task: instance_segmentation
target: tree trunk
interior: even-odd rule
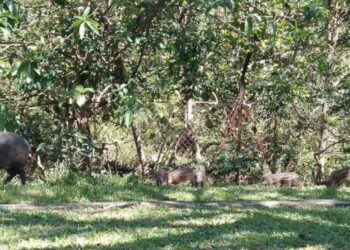
[[[324,176],[324,168],[326,160],[325,156],[326,154],[326,149],[328,146],[329,138],[329,134],[326,127],[325,122],[325,121],[327,114],[328,107],[326,103],[324,103],[322,107],[322,121],[320,132],[320,140],[318,150],[318,151],[323,153],[321,153],[315,156],[316,158],[317,163],[316,176],[316,183],[317,183],[321,182]]]
[[[187,130],[191,130],[192,135],[194,140],[194,144],[196,160],[198,162],[202,162],[201,148],[200,147],[197,135],[194,130],[193,127],[194,118],[193,103],[193,99],[189,98],[190,99],[186,100],[185,107],[185,121],[187,129]]]
[[[142,175],[148,174],[149,172],[149,171],[146,159],[143,148],[142,141],[139,131],[139,130],[135,121],[133,121],[131,125],[132,125],[132,131],[135,144],[137,151],[137,152],[141,166]]]
[[[239,101],[238,105],[237,132],[237,142],[236,151],[238,156],[241,152],[242,144],[242,134],[243,112],[243,106],[244,104],[246,87],[247,83],[245,78],[248,67],[252,56],[252,52],[248,52],[246,56],[245,61],[243,66],[239,84]],[[239,167],[236,172],[235,180],[238,185],[239,182],[240,172]]]
[[[272,143],[273,147],[271,151],[271,162],[269,163],[268,164],[272,173],[275,174],[277,171],[276,162],[277,164],[277,157],[276,153],[278,142],[278,118],[277,114],[274,114],[273,117],[274,118],[273,133]]]
[[[336,48],[338,44],[339,36],[339,31],[341,23],[343,18],[340,14],[342,10],[338,2],[332,7],[333,2],[328,0],[327,5],[329,12],[329,18],[327,26],[327,32],[326,32],[328,47],[329,47],[328,52],[326,56],[327,69],[325,70],[326,74],[325,73],[324,89],[327,90],[330,85],[336,86],[339,82],[337,78],[333,76],[334,68],[336,66],[335,62],[336,56]],[[321,153],[315,156],[317,168],[316,171],[316,182],[319,183],[324,176],[324,170],[326,159],[326,152],[330,139],[330,135],[327,129],[327,124],[326,124],[328,113],[329,108],[326,101],[321,104],[321,119],[320,140],[318,150]]]

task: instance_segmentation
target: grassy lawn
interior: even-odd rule
[[[161,207],[138,206],[131,208],[107,210],[107,211],[93,209],[74,210],[18,211],[0,211],[0,243],[1,249],[120,249],[293,249],[297,248],[310,249],[350,249],[350,210],[346,208],[336,208],[322,207],[310,209],[302,208],[255,209],[251,208],[237,209],[228,208],[192,209],[180,209]]]
[[[251,199],[262,200],[267,199],[276,200],[289,199],[287,200],[322,198],[350,199],[350,187],[334,188],[327,188],[322,186],[316,187],[272,187],[255,185],[251,186],[244,186],[222,185],[208,184],[203,188],[194,188],[188,183],[157,187],[154,182],[150,180],[144,181],[132,176],[117,177],[105,176],[100,176],[95,178],[89,177],[81,177],[74,175],[66,175],[59,178],[50,178],[45,181],[39,181],[29,182],[28,185],[22,186],[17,181],[8,185],[0,184],[0,203],[7,203],[48,204],[69,202],[73,202],[135,200],[149,200],[153,199],[170,200],[202,201],[225,200],[238,200]]]
[[[121,209],[114,208],[109,210],[99,209],[37,210],[0,210],[0,249],[160,249],[350,249],[350,208],[343,207],[251,208],[214,207],[210,208],[173,208],[162,206],[137,206]],[[322,187],[306,187],[282,188],[258,186],[236,186],[208,184],[204,189],[193,188],[188,184],[158,187],[151,181],[143,181],[131,176],[121,178],[105,176],[96,178],[68,175],[41,181],[35,181],[23,186],[16,182],[9,185],[0,184],[0,203],[52,204],[66,202],[94,201],[143,200],[160,199],[194,201],[248,199],[301,199],[324,198],[350,199],[350,188],[330,189]]]

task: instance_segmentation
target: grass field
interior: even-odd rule
[[[268,199],[277,200],[287,199],[289,200],[323,198],[350,199],[350,188],[345,187],[339,188],[327,188],[323,186],[299,187],[283,187],[281,188],[257,185],[243,186],[208,184],[203,188],[194,188],[188,183],[184,183],[180,185],[156,186],[154,182],[150,180],[142,180],[133,176],[116,177],[110,176],[99,176],[94,178],[87,176],[82,177],[72,174],[67,174],[53,179],[51,175],[46,181],[41,181],[29,182],[28,185],[21,186],[18,181],[9,185],[4,185],[0,182],[0,203],[54,204],[56,203],[73,202],[135,200],[150,200],[154,199],[167,200],[203,201],[224,200],[234,200],[249,199],[264,200]]]
[[[1,249],[143,249],[265,249],[291,249],[295,248],[316,249],[350,249],[350,210],[346,208],[304,208],[254,209],[250,208],[238,209],[227,208],[195,209],[179,209],[163,207],[138,207],[104,211],[100,209],[27,211],[0,211],[0,243]]]
[[[251,208],[214,207],[210,208],[171,208],[163,206],[137,206],[121,209],[78,209],[56,210],[0,210],[0,249],[148,249],[350,249],[350,208],[343,207]],[[350,188],[330,189],[322,187],[312,187],[280,188],[257,186],[208,185],[202,189],[191,188],[189,184],[174,186],[157,187],[152,181],[143,181],[130,176],[122,178],[104,176],[96,178],[67,175],[45,181],[35,181],[23,187],[17,183],[6,185],[0,184],[0,203],[56,204],[64,202],[95,201],[140,200],[160,199],[193,201],[247,199],[292,199],[327,198],[350,199]]]

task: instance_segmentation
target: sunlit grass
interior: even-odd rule
[[[131,208],[106,210],[96,209],[29,211],[0,211],[0,243],[1,249],[127,249],[260,249],[293,249],[297,248],[314,249],[350,249],[350,221],[348,208],[325,207],[311,208],[279,208],[273,209],[253,208],[235,209],[226,207],[205,209],[193,208],[180,209],[165,207],[136,206]]]
[[[173,208],[161,206],[136,206],[122,209],[106,209],[32,210],[0,210],[0,249],[143,249],[350,249],[350,208],[335,207],[263,208],[234,208],[230,207],[200,208]],[[132,176],[80,176],[69,172],[61,175],[50,176],[42,181],[36,180],[23,186],[16,181],[8,185],[0,184],[0,203],[54,204],[68,202],[139,200],[179,200],[196,201],[264,199],[287,199],[291,200],[300,199],[326,198],[349,199],[350,189],[346,187],[339,188],[311,187],[286,187],[246,186],[220,185],[209,183],[203,188],[193,188],[189,183],[157,187],[152,180],[145,180]]]
[[[8,185],[0,184],[0,203],[21,203],[36,204],[72,202],[106,201],[149,200],[157,199],[162,200],[210,201],[219,200],[244,200],[248,199],[263,200],[275,200],[290,199],[288,200],[323,198],[350,199],[350,187],[334,188],[327,188],[323,186],[302,187],[280,187],[256,185],[250,186],[219,185],[211,183],[206,184],[204,188],[194,188],[188,183],[184,183],[180,185],[156,186],[153,180],[145,180],[132,176],[123,176],[125,177],[102,175],[94,177],[90,176],[81,176],[69,173],[59,177],[51,178],[49,177],[43,181],[36,180],[23,186],[17,181]]]

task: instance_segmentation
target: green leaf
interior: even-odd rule
[[[131,108],[133,107],[137,100],[136,96],[132,96],[131,99],[130,97],[127,103],[128,107]]]
[[[260,17],[261,16],[255,13],[251,15],[252,18],[257,21],[260,22],[262,21],[262,18]]]
[[[276,34],[276,27],[274,23],[273,22],[269,22],[267,32],[272,35],[275,36]]]
[[[3,34],[4,39],[7,40],[8,40],[9,36],[10,36],[11,32],[9,29],[1,27],[2,28],[0,28]]]
[[[77,28],[85,21],[81,19],[82,18],[76,17],[75,18],[74,22],[73,22],[71,27],[73,28]]]
[[[85,93],[89,92],[94,93],[95,91],[93,88],[89,87],[83,89],[83,93]]]
[[[22,63],[23,62],[18,62],[12,67],[11,72],[11,76],[15,77],[16,76],[19,74],[19,69]]]
[[[132,115],[131,111],[127,111],[124,115],[123,119],[124,121],[124,125],[127,127],[129,127],[132,121]]]
[[[87,92],[94,93],[95,91],[94,89],[90,87],[86,87],[85,89],[85,87],[81,85],[77,85],[74,90],[75,94],[75,95],[79,95],[87,93]]]
[[[141,110],[143,109],[139,109],[136,111],[139,117],[141,117],[142,120],[146,122],[147,122],[148,119],[146,114]]]
[[[89,19],[85,21],[87,22],[85,22],[90,29],[96,34],[98,35],[99,34],[98,29],[99,23],[94,20],[89,18]]]
[[[46,146],[46,143],[41,143],[37,146],[36,151],[36,152],[40,152],[44,150]]]
[[[253,25],[253,21],[251,17],[248,17],[245,21],[244,29],[245,33],[249,34],[252,33]]]
[[[34,79],[35,73],[34,68],[32,63],[27,60],[25,60],[21,62],[17,70],[15,69],[13,70],[12,75],[16,76],[19,75],[21,79],[24,79],[27,83],[31,83]],[[17,67],[16,65],[15,68]]]
[[[85,106],[84,105],[86,102],[86,96],[84,95],[80,95],[76,97],[76,102],[79,107]]]
[[[29,83],[33,82],[34,78],[34,72],[32,66],[31,62],[30,64],[29,62],[26,69],[26,82]]]
[[[90,13],[91,8],[88,6],[84,11],[83,16],[87,17]]]
[[[78,94],[82,94],[84,89],[84,86],[82,85],[77,85],[75,88],[75,93]]]
[[[79,35],[80,39],[83,39],[85,34],[85,23],[81,23],[79,29]]]
[[[26,60],[25,60],[21,62],[18,68],[18,73],[22,79],[23,78],[26,76],[26,72],[29,62]]]
[[[35,73],[40,76],[41,74],[40,69],[37,67],[35,67],[34,70]]]

